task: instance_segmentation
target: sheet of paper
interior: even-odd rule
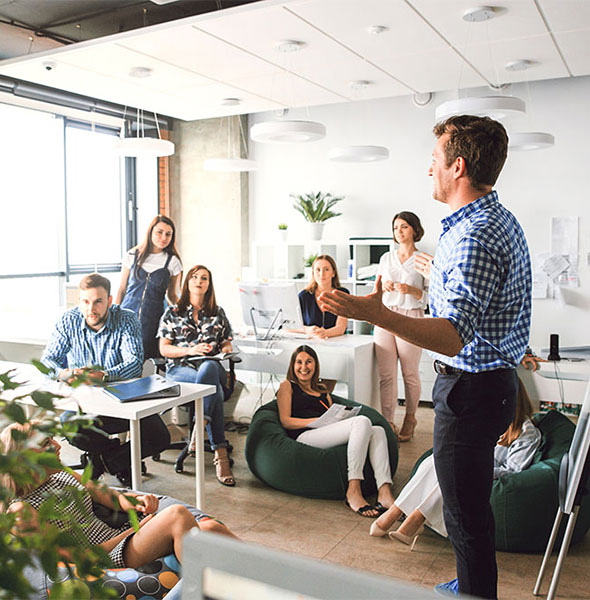
[[[328,410],[309,426],[311,428],[316,428],[321,427],[335,423],[350,417],[355,416],[360,412],[360,406],[349,407],[339,404],[332,404]]]

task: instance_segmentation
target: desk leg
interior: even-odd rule
[[[205,475],[204,458],[204,428],[203,405],[203,397],[195,399],[195,469],[196,491],[196,507],[204,512],[204,479]]]
[[[131,461],[131,467],[132,489],[137,490],[141,490],[142,481],[141,466],[141,447],[140,424],[139,419],[135,420],[130,420],[130,439]]]

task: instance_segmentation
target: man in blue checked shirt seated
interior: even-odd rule
[[[322,294],[318,300],[322,310],[375,324],[416,345],[431,351],[438,376],[433,389],[434,423],[434,462],[443,497],[445,524],[456,555],[457,579],[434,588],[447,595],[461,593],[492,599],[497,597],[497,570],[495,556],[494,521],[489,502],[493,475],[495,443],[513,418],[517,393],[516,367],[523,357],[529,338],[531,311],[531,271],[528,247],[521,227],[513,215],[501,204],[493,187],[507,157],[508,136],[503,126],[492,119],[464,115],[450,118],[434,127],[437,140],[428,174],[433,178],[433,198],[448,205],[453,213],[442,221],[443,230],[431,267],[430,294],[430,319],[413,318],[389,311],[381,302],[382,286],[378,279],[373,293],[363,298],[334,291]]]
[[[67,381],[83,372],[92,381],[117,381],[141,376],[143,361],[143,349],[140,323],[136,315],[131,311],[112,304],[109,279],[95,273],[83,278],[79,285],[79,306],[65,312],[59,319],[43,354],[41,361],[50,368],[58,379]],[[111,439],[89,429],[80,429],[72,442],[75,446],[85,451],[93,466],[93,478],[98,478],[105,470],[117,476],[124,485],[130,484],[130,452],[129,443],[121,444],[117,438]],[[170,438],[166,426],[157,414],[141,419],[141,457],[155,455],[169,446]],[[129,420],[103,416],[94,425],[109,435],[129,431]],[[74,413],[66,411],[61,419],[70,418]],[[96,413],[101,414],[98,406]]]

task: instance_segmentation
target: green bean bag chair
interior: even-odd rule
[[[544,438],[532,464],[527,470],[502,476],[493,483],[490,501],[495,519],[496,549],[501,551],[535,553],[544,553],[553,526],[558,506],[558,478],[561,458],[568,451],[576,427],[568,418],[556,411],[551,411],[544,414],[537,414],[532,418],[541,431]],[[578,516],[571,543],[575,544],[582,539],[590,527],[590,497],[586,496],[583,501]],[[559,548],[563,535],[567,518],[563,518],[559,535],[555,547]],[[430,450],[419,459],[413,469],[412,476],[419,465],[432,451]]]
[[[289,437],[280,423],[277,402],[275,400],[257,409],[252,419],[245,445],[245,457],[251,472],[262,481],[272,487],[288,493],[312,498],[333,499],[343,499],[348,485],[347,470],[346,444],[328,449],[319,449],[299,443]],[[360,415],[366,415],[374,425],[381,425],[386,432],[389,450],[389,456],[392,478],[396,470],[398,462],[398,451],[396,438],[387,422],[375,409],[362,405]],[[373,471],[367,459],[364,471],[363,492],[366,496],[376,493]],[[356,406],[354,402],[331,395],[334,402],[350,406]]]

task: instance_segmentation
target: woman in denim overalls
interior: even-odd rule
[[[166,298],[169,304],[177,304],[179,284],[182,278],[182,266],[175,244],[175,226],[171,219],[159,215],[150,223],[144,243],[130,250],[123,260],[123,265],[120,286],[114,302],[136,313],[141,321],[144,352],[145,359],[160,356],[156,337],[160,318],[164,309],[164,299]]]

